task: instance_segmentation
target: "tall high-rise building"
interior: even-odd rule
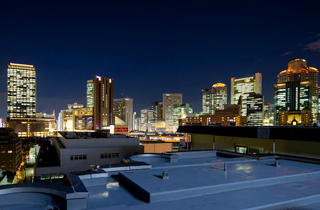
[[[193,114],[193,105],[188,103],[184,104],[178,104],[174,106],[174,120],[176,120],[182,118],[186,118],[186,114],[187,115]]]
[[[279,122],[279,118],[278,114],[280,110],[288,111],[288,120],[290,120],[290,111],[297,113],[297,111],[308,110],[310,109],[312,114],[312,121],[316,123],[316,116],[318,112],[318,70],[313,67],[307,67],[307,62],[303,59],[296,59],[288,62],[288,69],[281,71],[278,76],[278,84],[274,85],[275,114],[275,123],[278,124]],[[297,124],[311,124],[308,122],[301,122],[301,121]],[[291,124],[291,122],[281,122],[284,123]]]
[[[36,74],[35,67],[32,65],[11,63],[7,65],[7,118],[34,118],[36,114]]]
[[[253,75],[242,77],[235,78],[235,77],[231,78],[231,104],[237,104],[240,96],[242,97],[242,101],[241,108],[242,106],[241,115],[243,116],[247,116],[247,96],[248,98],[250,92],[254,92],[257,94],[261,94],[262,92],[262,77],[261,73],[256,73]]]
[[[155,101],[151,103],[151,110],[154,110],[154,116],[155,120],[160,121],[164,120],[163,119],[163,102],[161,102]]]
[[[136,125],[136,112],[133,112],[133,116],[132,114],[133,118],[132,120],[133,124],[133,130],[137,130]]]
[[[142,109],[140,114],[140,118],[139,129],[141,131],[147,131],[148,121],[148,110],[146,109]]]
[[[110,125],[114,125],[115,119],[113,113],[113,86],[114,80],[107,78],[98,76],[94,76],[93,80],[87,81],[87,106],[91,108],[93,103],[93,112],[94,130],[110,130]]]
[[[147,129],[148,127],[147,131],[150,132],[154,132],[155,130],[155,118],[154,114],[155,116],[154,112],[156,111],[152,110],[147,110]]]
[[[158,105],[158,109],[157,120],[159,121],[163,121],[164,120],[163,115],[163,102],[159,102]]]
[[[212,90],[210,89],[202,89],[203,93],[202,94],[202,110],[203,114],[208,114],[212,115],[214,112]]]
[[[87,105],[88,109],[90,107],[94,107],[94,83],[93,81],[95,80],[88,80],[87,83]]]
[[[141,118],[139,117],[135,119],[135,130],[140,130],[140,122]]]
[[[6,127],[10,127],[21,137],[44,137],[54,135],[53,131],[55,128],[54,116],[45,115],[41,113],[36,113],[36,74],[35,67],[32,65],[10,63],[7,67],[7,116]]]
[[[225,84],[221,83],[217,83],[212,86],[212,89],[202,89],[203,93],[204,92],[202,96],[202,110],[203,114],[214,114],[215,112],[215,110],[223,110],[224,108],[224,104],[227,104],[227,87]]]
[[[173,119],[179,126],[182,125],[185,120],[187,116],[193,114],[193,105],[188,103],[185,104],[177,105],[174,106],[174,115]]]
[[[257,94],[254,92],[250,92],[247,98],[247,122],[248,126],[262,126],[263,122],[263,114],[264,102],[264,98],[262,94]]]
[[[155,101],[151,103],[151,110],[154,110],[154,116],[155,120],[160,120],[158,119],[159,113],[159,103],[160,103],[162,102]]]
[[[115,118],[117,118],[121,119],[124,123],[126,125],[128,125],[129,132],[130,131],[134,129],[133,126],[134,121],[133,120],[133,99],[128,97],[124,97],[126,98],[114,99],[113,100],[114,114]],[[117,125],[117,121],[115,121],[116,126]]]
[[[273,126],[274,124],[274,106],[275,105],[267,103],[269,104],[265,104],[263,110],[263,126]]]
[[[174,132],[174,127],[172,126],[176,126],[176,122],[175,124],[173,117],[174,111],[174,106],[182,104],[182,94],[176,93],[164,93],[163,96],[163,118],[166,124],[166,131],[169,132]]]

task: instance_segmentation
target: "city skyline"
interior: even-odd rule
[[[319,15],[316,11],[318,1],[308,1],[298,5],[298,1],[275,3],[248,2],[244,3],[230,1],[233,6],[227,3],[212,3],[201,1],[185,1],[183,5],[176,2],[163,2],[159,4],[148,2],[141,4],[127,3],[105,3],[101,5],[72,5],[75,9],[70,11],[68,5],[34,5],[17,1],[18,5],[4,1],[0,15],[0,27],[8,30],[0,35],[1,54],[0,59],[0,101],[0,117],[6,118],[6,86],[7,66],[10,62],[34,65],[37,71],[37,112],[51,113],[54,108],[57,113],[71,103],[86,104],[86,81],[97,75],[114,79],[114,98],[129,97],[134,99],[133,111],[139,113],[141,109],[151,107],[151,101],[162,101],[162,93],[183,93],[183,102],[192,104],[195,112],[201,111],[202,95],[201,89],[209,87],[218,82],[225,83],[230,90],[230,77],[241,77],[260,72],[262,76],[262,91],[265,103],[273,104],[273,86],[277,80],[277,74],[287,68],[287,62],[299,58],[307,60],[309,66],[320,69],[320,44]],[[15,16],[11,16],[10,8],[15,7]],[[301,10],[308,11],[308,14],[300,14]],[[55,16],[57,7],[60,13]],[[227,100],[230,104],[230,91]]]

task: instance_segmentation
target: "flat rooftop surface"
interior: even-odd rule
[[[293,175],[299,175],[303,177],[308,174],[312,175],[314,171],[320,179],[320,167],[319,165],[296,162],[285,160],[279,160],[281,167],[273,166],[274,160],[264,160],[249,162],[239,160],[229,161],[231,160],[227,161],[227,171],[223,171],[224,165],[217,161],[216,164],[199,166],[189,164],[184,167],[176,167],[165,168],[161,167],[161,169],[153,168],[153,170],[144,171],[124,172],[122,173],[128,178],[150,193],[154,193],[172,191],[177,191],[185,189],[204,187],[207,186],[222,185],[241,182],[244,184],[248,184],[252,185],[259,180],[275,180],[281,178],[286,178],[282,181],[285,182],[290,177],[296,177]],[[163,179],[158,177],[163,174],[163,169],[169,174],[169,179]],[[267,185],[272,183],[263,183]]]
[[[274,164],[275,159],[259,160],[244,158],[228,158],[212,156],[212,157],[181,159],[174,163],[156,163],[152,164],[152,169],[144,170],[134,170],[123,172],[110,172],[106,183],[102,184],[95,183],[90,180],[85,180],[84,184],[89,192],[88,205],[88,209],[164,209],[281,209],[320,209],[320,165],[286,160],[282,159],[276,160],[282,165],[278,168]],[[168,173],[170,179],[162,179],[160,176],[164,170]],[[132,186],[121,185],[124,180]],[[224,171],[224,163],[227,163],[227,171]],[[149,197],[149,201],[142,199],[145,196]]]

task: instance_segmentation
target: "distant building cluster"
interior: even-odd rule
[[[163,93],[163,101],[161,102],[156,101],[151,103],[151,109],[142,109],[141,111],[140,118],[135,119],[136,129],[145,132],[163,132],[174,133],[179,125],[179,119],[185,118],[186,114],[194,112],[191,104],[182,104],[182,94],[178,93]]]
[[[261,73],[235,78],[231,78],[230,105],[228,99],[227,84],[217,83],[208,89],[202,89],[202,112],[194,113],[192,104],[182,102],[182,93],[163,93],[163,100],[151,102],[151,108],[140,110],[140,118],[133,110],[133,99],[129,97],[114,98],[113,94],[114,80],[106,77],[94,76],[93,79],[87,81],[86,106],[77,103],[69,104],[65,110],[61,110],[56,121],[54,109],[52,114],[36,113],[36,68],[32,65],[10,63],[7,67],[7,118],[5,126],[2,118],[0,118],[0,127],[12,127],[19,137],[42,137],[55,135],[55,131],[100,131],[112,133],[127,134],[133,131],[152,132],[175,133],[179,125],[223,125],[246,126],[270,126],[277,125],[284,126],[293,125],[310,126],[317,122],[320,104],[318,81],[318,70],[313,67],[308,67],[305,59],[296,59],[288,63],[288,69],[281,71],[278,76],[278,83],[274,85],[274,104],[264,104],[264,97],[262,93],[262,77]]]
[[[274,84],[274,104],[264,104],[264,97],[262,94],[262,76],[260,72],[253,75],[235,78],[231,78],[231,105],[239,107],[239,113],[228,115],[232,113],[229,108],[224,111],[225,117],[216,111],[225,109],[227,102],[227,88],[225,84],[219,83],[212,86],[212,89],[202,89],[203,93],[202,98],[202,114],[198,116],[194,116],[187,118],[186,124],[217,125],[232,125],[241,126],[245,125],[252,126],[288,126],[292,125],[311,126],[318,121],[318,114],[320,111],[320,101],[318,83],[318,70],[313,67],[308,67],[305,59],[296,59],[289,62],[287,69],[279,73],[278,78],[278,84]]]
[[[92,80],[87,80],[87,89],[86,93],[87,97],[87,107],[85,107],[81,104],[74,103],[68,105],[68,109],[63,110],[59,113],[58,126],[58,131],[103,131],[110,130],[110,126],[113,125],[115,120],[113,112],[113,80],[111,79],[98,76],[94,76]]]

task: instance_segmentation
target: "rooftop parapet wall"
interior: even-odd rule
[[[129,146],[139,146],[140,142],[138,138],[95,138],[75,139],[67,139],[63,137],[59,137],[60,142],[62,143],[64,147],[68,149],[75,148],[86,148],[105,147],[110,147]]]
[[[277,126],[271,127],[265,127],[261,126],[257,127],[243,126],[244,127],[237,126],[239,127],[227,126],[179,126],[177,133],[178,132],[184,133],[199,134],[208,134],[222,136],[226,136],[243,137],[252,138],[275,139],[291,140],[308,141],[320,141],[317,137],[320,136],[320,128],[318,127],[275,127]]]
[[[99,138],[101,139],[66,139],[66,148],[85,148],[104,147],[109,147],[128,146],[139,146],[140,142],[138,138],[109,138],[105,139]]]

